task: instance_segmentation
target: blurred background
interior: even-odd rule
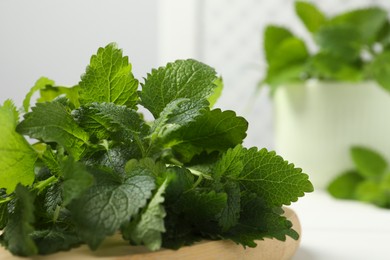
[[[92,54],[96,52],[97,48],[111,42],[116,42],[132,62],[134,75],[141,80],[151,69],[179,58],[196,58],[216,68],[217,72],[224,77],[225,88],[218,106],[224,109],[232,109],[249,120],[250,124],[246,145],[274,149],[273,134],[272,107],[267,89],[256,93],[256,86],[265,70],[264,56],[262,52],[262,33],[265,26],[270,23],[286,25],[303,38],[308,36],[303,26],[294,14],[293,1],[285,0],[149,0],[142,1],[130,0],[118,0],[106,1],[98,0],[68,1],[52,0],[1,0],[0,5],[0,103],[11,97],[20,106],[26,93],[39,77],[46,76],[65,86],[77,84]],[[390,10],[390,2],[385,0],[335,0],[321,1],[311,1],[325,12],[331,14],[350,8],[377,4]]]

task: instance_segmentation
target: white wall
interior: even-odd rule
[[[103,46],[111,42],[117,42],[119,46],[129,58],[133,65],[133,71],[137,78],[141,80],[151,68],[157,66],[157,0],[147,0],[141,1],[131,0],[36,0],[0,0],[0,103],[9,98],[14,100],[16,104],[21,105],[24,95],[39,77],[46,76],[53,79],[60,85],[70,85],[77,84],[89,61],[90,56],[95,53],[98,47]]]

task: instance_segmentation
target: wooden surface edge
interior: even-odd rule
[[[288,236],[285,242],[274,239],[267,239],[257,242],[257,247],[244,249],[241,245],[238,245],[231,241],[204,241],[191,246],[184,247],[178,250],[171,250],[165,249],[155,252],[149,252],[143,247],[138,247],[130,246],[122,240],[120,236],[115,236],[107,239],[100,249],[94,252],[90,251],[87,246],[82,246],[67,252],[62,252],[47,256],[36,256],[28,258],[15,257],[3,248],[0,248],[0,260],[24,260],[28,259],[35,260],[67,260],[71,259],[90,260],[161,260],[177,260],[181,259],[190,260],[196,260],[200,259],[204,260],[219,259],[230,260],[243,259],[250,260],[254,259],[279,260],[286,260],[292,258],[299,246],[301,240],[294,240]],[[284,208],[286,217],[292,222],[294,230],[301,234],[301,226],[298,217],[292,209],[288,208]]]

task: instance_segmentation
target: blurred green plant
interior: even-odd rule
[[[382,155],[371,149],[359,146],[355,146],[350,149],[350,154],[356,168],[345,172],[344,172],[334,179],[328,186],[328,190],[331,195],[336,198],[343,199],[356,200],[373,204],[385,208],[390,208],[390,172],[389,165]]]
[[[268,66],[265,77],[259,84],[270,86],[272,93],[280,84],[303,81],[311,78],[332,81],[350,81],[355,82],[365,80],[373,80],[390,92],[390,24],[386,10],[379,7],[371,7],[347,11],[333,16],[328,16],[311,3],[300,1],[295,1],[295,12],[311,35],[316,51],[309,51],[307,42],[295,35],[288,29],[282,26],[272,25],[267,26],[264,31],[264,49],[266,60]]]

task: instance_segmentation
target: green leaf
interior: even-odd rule
[[[171,132],[165,136],[163,142],[165,147],[171,147],[179,158],[185,162],[190,161],[194,155],[199,154],[204,150],[209,152],[214,151],[224,151],[241,143],[246,136],[246,132],[248,124],[244,118],[236,116],[236,114],[232,111],[221,111],[219,108],[211,111],[206,111],[194,121],[182,127],[175,131]]]
[[[72,200],[76,199],[93,184],[93,178],[91,174],[87,170],[84,164],[74,161],[74,159],[68,156],[61,164],[61,169],[63,181],[61,186],[62,192],[62,197],[63,201],[62,206],[68,205]]]
[[[366,180],[358,184],[355,194],[357,199],[357,200],[364,201],[362,202],[372,203],[380,207],[390,207],[388,198],[381,188],[379,183],[371,180]]]
[[[385,90],[390,91],[390,62],[389,64],[390,56],[390,51],[386,51],[382,53],[377,55],[367,69],[369,74],[382,86]]]
[[[121,142],[130,142],[139,136],[142,135],[146,136],[149,132],[149,128],[144,121],[136,111],[123,106],[116,105],[112,103],[94,103],[81,107],[73,112],[75,119],[80,125],[84,129],[99,140],[104,139],[108,139],[113,136]]]
[[[138,82],[134,77],[132,73],[132,66],[128,61],[128,57],[122,55],[122,50],[118,49],[115,44],[112,43],[103,48],[99,48],[97,54],[91,57],[90,64],[87,68],[79,83],[80,89],[80,103],[83,105],[94,102],[111,102],[120,105],[125,105],[134,109],[138,98],[137,94]]]
[[[225,176],[234,178],[239,176],[243,170],[244,166],[241,160],[243,153],[242,155],[243,148],[241,145],[237,145],[234,149],[228,149],[226,153],[224,153],[222,157],[216,164],[213,172],[213,176],[212,176],[215,181],[220,181],[221,177]]]
[[[295,2],[295,9],[296,13],[308,30],[309,32],[313,33],[317,31],[322,26],[326,23],[327,19],[325,15],[318,9],[317,10],[316,6],[308,2],[299,1]]]
[[[211,96],[215,88],[218,87],[216,84],[218,78],[214,69],[200,62],[191,59],[187,60],[179,60],[172,63],[168,63],[165,67],[161,67],[157,70],[153,70],[147,77],[140,93],[141,104],[151,112],[155,118],[158,118],[160,114],[169,103],[180,98],[187,98],[193,100],[194,102],[202,100]]]
[[[313,191],[313,187],[308,179],[308,175],[304,174],[300,168],[295,168],[293,164],[290,164],[281,157],[275,154],[275,152],[269,152],[264,148],[259,151],[255,148],[247,149],[243,148],[243,155],[242,160],[244,167],[242,173],[237,177],[232,178],[240,182],[241,186],[263,198],[268,203],[275,206],[289,205],[292,202],[297,201],[298,197],[303,196],[305,192],[309,192]]]
[[[0,188],[4,188],[8,194],[13,192],[17,184],[20,183],[24,185],[31,185],[34,181],[34,167],[37,155],[32,148],[24,138],[24,137],[17,133],[15,129],[18,122],[18,114],[15,107],[11,101],[7,100],[0,108],[0,131],[2,135],[0,143]]]
[[[286,28],[272,25],[270,25],[265,28],[264,33],[264,47],[266,59],[269,63],[275,60],[274,56],[278,51],[279,46],[286,40],[294,37],[292,33],[287,29]]]
[[[359,81],[363,80],[363,73],[362,68],[358,64],[345,61],[344,59],[338,56],[335,56],[329,53],[324,52],[320,52],[312,56],[308,62],[307,71],[312,78],[318,78],[324,80],[351,81]]]
[[[79,86],[69,87],[54,86],[50,85],[46,85],[46,87],[42,89],[40,89],[40,96],[37,101],[38,102],[50,102],[54,100],[58,97],[62,95],[64,95],[72,102],[75,107],[79,107],[80,106],[79,101]]]
[[[224,190],[227,195],[227,204],[225,208],[221,211],[220,216],[218,216],[218,223],[221,227],[223,232],[227,231],[231,228],[237,224],[240,217],[241,208],[240,207],[241,198],[241,194],[239,185],[233,182],[229,182],[224,185]]]
[[[165,180],[159,188],[147,206],[145,211],[142,214],[139,222],[134,225],[130,230],[128,230],[131,240],[137,245],[143,244],[150,250],[155,251],[161,248],[162,242],[162,238],[161,234],[166,231],[164,223],[164,218],[166,214],[163,204],[164,200],[163,194],[168,184],[168,180]]]
[[[53,86],[55,83],[54,81],[49,79],[45,77],[42,77],[38,79],[35,84],[30,90],[25,97],[24,101],[23,102],[23,107],[25,112],[28,112],[30,105],[31,98],[35,92],[45,88],[49,85],[49,86]]]
[[[38,253],[42,255],[46,255],[58,252],[59,251],[63,251],[68,250],[81,244],[82,242],[75,231],[64,230],[57,227],[52,228],[43,230],[35,231],[31,234],[31,236],[38,248]]]
[[[379,176],[383,175],[388,166],[386,160],[378,153],[368,148],[357,146],[350,149],[352,159],[357,169],[361,175],[367,178],[375,178]]]
[[[37,254],[37,248],[34,242],[29,235],[35,230],[32,225],[34,221],[34,195],[29,192],[24,186],[18,185],[15,191],[15,198],[13,207],[9,207],[9,217],[7,225],[4,230],[3,237],[4,239],[2,243],[12,254],[20,256],[31,256]]]
[[[333,197],[341,199],[356,199],[355,192],[357,187],[364,179],[359,173],[353,170],[352,171],[348,171],[344,173],[343,173],[330,182],[330,183],[327,188],[328,191]]]
[[[180,98],[175,100],[168,104],[160,114],[159,118],[156,119],[153,123],[150,131],[152,140],[153,141],[159,138],[162,138],[166,135],[193,121],[199,116],[208,108],[209,104],[206,100],[203,100],[198,102],[194,102],[189,99]]]
[[[73,202],[70,206],[73,220],[82,239],[87,242],[91,249],[96,249],[106,236],[112,235],[119,230],[120,226],[138,213],[139,209],[145,207],[147,201],[152,195],[152,191],[155,187],[154,180],[152,177],[143,175],[135,175],[121,181],[108,173],[100,171],[94,174],[96,181],[96,185],[92,186],[83,196]]]
[[[336,16],[331,19],[329,23],[333,25],[348,25],[352,26],[357,29],[361,37],[362,42],[366,44],[372,44],[376,39],[378,34],[383,26],[387,20],[387,11],[381,8],[377,7],[371,7],[369,8],[359,9],[350,11]]]
[[[212,95],[207,98],[207,99],[210,104],[210,108],[214,107],[214,106],[218,100],[222,93],[223,88],[224,86],[222,77],[218,77],[214,82],[214,83],[216,86]]]
[[[8,203],[0,203],[0,230],[3,230],[6,225],[7,225],[8,219],[8,211],[7,209]]]
[[[346,24],[340,25],[329,25],[321,27],[315,35],[315,39],[322,51],[323,52],[328,52],[334,56],[339,57],[348,62],[354,61],[360,57],[360,53],[362,48],[362,41],[361,36],[357,28],[352,25]]]
[[[59,102],[50,102],[46,103],[37,103],[36,107],[32,107],[32,111],[24,115],[24,120],[16,128],[19,133],[38,139],[41,139],[46,142],[55,142],[61,145],[77,160],[79,159],[86,149],[89,137],[87,133],[81,128],[78,125],[74,120],[65,106]]]

